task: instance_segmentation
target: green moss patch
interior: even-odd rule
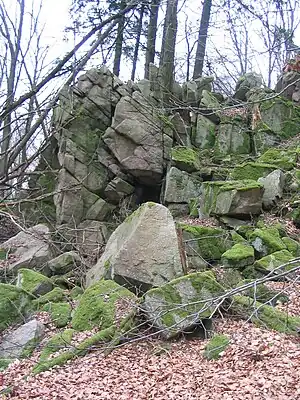
[[[171,156],[172,160],[176,167],[182,170],[189,172],[194,172],[200,169],[200,167],[199,154],[194,150],[193,149],[181,146],[180,146],[173,148],[171,152]]]
[[[300,255],[300,243],[297,241],[289,237],[283,237],[282,240],[284,244],[285,244],[288,251],[295,257],[299,257]]]
[[[221,260],[224,266],[228,267],[241,268],[253,264],[255,259],[254,258],[254,250],[252,246],[246,245],[242,243],[237,243],[239,244],[235,244],[232,248],[228,250],[222,255]]]
[[[265,305],[249,297],[240,295],[235,295],[237,296],[233,296],[233,300],[230,311],[236,316],[238,316],[244,319],[249,319],[255,324],[262,327],[289,334],[299,335],[300,317],[294,317],[290,315],[271,306]]]
[[[243,180],[248,179],[255,180],[255,181],[261,177],[265,177],[266,176],[270,173],[278,168],[278,166],[276,165],[265,163],[252,162],[248,162],[243,164],[235,166],[233,170],[230,175],[230,178],[236,180]]]
[[[230,344],[230,340],[228,336],[219,334],[220,335],[214,335],[213,337],[205,347],[204,352],[204,357],[210,360],[215,359],[213,360],[220,358],[222,354],[229,345]]]
[[[258,158],[258,162],[267,163],[269,163],[275,165],[280,168],[286,171],[293,169],[297,164],[298,158],[298,150],[280,149],[273,148],[266,151],[263,155]]]
[[[167,284],[160,287],[149,290],[144,296],[143,301],[143,308],[149,320],[155,326],[161,331],[164,337],[169,338],[173,336],[204,318],[209,318],[215,313],[215,308],[209,300],[224,293],[224,288],[217,282],[212,272],[197,272],[173,280]]]
[[[288,296],[284,295],[281,291],[272,290],[267,287],[267,286],[263,284],[258,284],[260,285],[254,285],[248,289],[244,290],[241,294],[245,296],[247,296],[260,302],[261,303],[269,303],[274,306],[277,302],[285,303],[289,300]],[[242,281],[236,286],[241,286],[254,281],[251,279],[246,279]]]
[[[127,289],[117,284],[116,282],[107,280],[107,281],[102,280],[87,288],[80,299],[79,304],[75,310],[72,320],[72,327],[77,330],[82,331],[91,329],[94,327],[100,327],[101,329],[105,329],[116,323],[116,312],[118,303],[121,302],[125,305],[127,304],[127,310],[132,310],[133,306],[137,301],[136,296]]]
[[[45,304],[52,302],[53,303],[63,302],[67,300],[67,297],[64,290],[58,287],[57,287],[53,289],[53,290],[42,296],[37,299],[33,300],[33,304],[34,304],[38,307]]]
[[[48,303],[43,306],[43,311],[49,312],[53,323],[56,327],[61,328],[59,327],[64,327],[70,322],[71,318],[71,307],[69,303],[63,302],[59,302],[57,303]]]
[[[227,231],[221,228],[214,228],[196,225],[191,225],[179,223],[179,227],[182,229],[184,241],[186,241],[186,251],[189,256],[199,256],[206,260],[219,260],[224,252],[231,247],[232,244],[230,236]]]
[[[25,291],[34,295],[38,295],[46,293],[52,290],[53,284],[51,280],[45,276],[33,270],[23,268],[18,271],[17,283],[17,287],[21,288]]]
[[[291,261],[295,257],[287,250],[282,250],[273,253],[264,257],[259,260],[257,260],[254,264],[255,269],[259,270],[259,271],[267,273],[272,271],[276,268]],[[282,270],[287,270],[291,269],[294,265],[288,265]]]
[[[109,328],[102,330],[91,337],[87,339],[76,345],[76,347],[71,347],[71,349],[63,352],[57,356],[49,359],[43,359],[39,361],[32,370],[32,374],[35,375],[41,372],[46,371],[50,369],[55,366],[59,366],[63,365],[68,361],[76,357],[82,356],[88,352],[92,347],[100,342],[106,342],[113,339],[116,332],[116,327],[114,326],[109,327]],[[59,337],[57,341],[53,347],[56,352],[59,348],[61,342]],[[45,356],[49,357],[49,351],[51,351],[51,347],[48,347],[48,349],[44,355]],[[67,342],[63,345],[66,347]]]
[[[12,285],[0,283],[0,332],[4,330],[9,326],[15,323],[23,321],[26,316],[32,309],[32,305],[30,300],[30,296],[20,288],[18,288]]]
[[[278,229],[274,228],[262,228],[260,229],[255,229],[249,236],[249,240],[257,252],[261,255],[265,255],[269,254],[286,249],[286,245],[281,238]]]

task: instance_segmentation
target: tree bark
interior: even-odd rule
[[[117,32],[117,36],[115,44],[115,52],[113,70],[114,75],[119,76],[120,72],[120,67],[122,54],[123,42],[124,33],[125,21],[125,15],[122,15],[118,23]],[[120,11],[123,11],[126,7],[126,1],[121,1]]]
[[[145,7],[143,4],[140,9],[140,14],[138,22],[136,40],[134,52],[133,61],[133,63],[131,76],[131,80],[134,81],[135,77],[136,70],[138,57],[140,42],[142,32],[143,22],[144,13]]]
[[[172,91],[174,80],[174,72],[175,50],[177,31],[178,22],[177,21],[177,14],[178,0],[168,0],[166,14],[164,24],[164,28],[162,42],[162,47],[160,61],[161,88],[162,92],[162,99],[164,102],[168,102],[170,95]]]
[[[206,49],[207,35],[209,26],[211,9],[212,4],[212,0],[204,0],[199,30],[197,46],[195,63],[194,67],[193,78],[194,80],[199,77],[201,77],[203,72],[204,60]]]
[[[155,50],[157,30],[157,24],[159,8],[160,4],[160,0],[152,0],[151,5],[149,23],[148,27],[147,40],[146,56],[145,65],[145,70],[144,75],[145,79],[149,79],[149,67],[150,63],[154,63],[155,55]]]

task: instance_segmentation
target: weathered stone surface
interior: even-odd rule
[[[79,256],[76,252],[72,251],[68,252],[66,252],[54,258],[47,263],[47,267],[50,271],[51,275],[63,275],[75,269],[80,266],[81,262],[81,260]]]
[[[188,104],[193,106],[198,107],[201,99],[203,90],[211,91],[212,89],[212,83],[214,79],[213,77],[209,76],[205,77],[200,77],[196,79],[193,81],[185,82],[182,87],[183,95],[183,101]]]
[[[289,71],[291,72],[284,73],[280,78],[275,88],[276,92],[287,98],[289,100],[291,100],[299,104],[300,102],[300,85],[299,80],[300,76],[299,72],[293,71]]]
[[[218,101],[214,95],[209,91],[204,89],[202,92],[201,104],[210,109],[216,110],[220,108],[220,105]]]
[[[181,115],[178,112],[176,113],[170,117],[170,122],[172,125],[174,132],[174,136],[177,142],[182,145],[186,146],[190,144],[190,132],[191,128],[189,124],[185,121]]]
[[[193,132],[192,138],[192,142],[196,147],[201,149],[212,148],[214,147],[216,136],[216,125],[211,121],[207,118],[203,116],[200,114],[198,114],[196,127]]]
[[[231,181],[225,182],[221,181],[215,182],[203,182],[203,191],[201,197],[201,210],[202,214],[207,216],[212,215],[224,215],[236,217],[248,217],[251,215],[261,214],[263,190],[262,185],[255,181],[249,180],[245,180],[243,181]]]
[[[112,212],[115,208],[115,206],[106,202],[106,201],[101,198],[97,198],[99,199],[87,210],[85,217],[89,220],[93,220],[104,221],[108,220],[111,215]]]
[[[269,209],[276,205],[277,202],[281,199],[283,195],[283,191],[285,184],[285,177],[284,173],[280,170],[275,170],[264,178],[259,178],[258,182],[262,183],[264,188],[263,201],[263,205],[265,209]]]
[[[216,136],[215,148],[216,152],[223,155],[232,154],[250,154],[250,138],[247,126],[241,122],[242,123],[221,123],[218,128],[218,132]]]
[[[246,101],[246,95],[249,90],[253,88],[257,88],[261,87],[262,83],[262,76],[257,74],[253,72],[249,72],[251,73],[247,73],[240,78],[237,83],[236,87],[236,91],[234,95],[235,98],[242,101]]]
[[[139,179],[141,183],[152,184],[156,184],[161,180],[166,161],[170,159],[170,155],[172,144],[172,137],[168,136],[170,129],[164,124],[163,119],[159,117],[155,108],[148,102],[144,99],[140,93],[134,92],[132,97],[124,97],[118,102],[111,127],[107,129],[103,137],[105,143],[109,148],[120,164],[122,169],[133,176]],[[168,130],[168,134],[164,133]]]
[[[120,200],[128,195],[132,194],[134,191],[134,187],[129,183],[119,177],[115,177],[107,186],[105,189],[104,193],[108,200],[114,204],[118,204]]]
[[[29,322],[21,326],[17,329],[10,333],[4,336],[0,344],[0,358],[7,359],[18,359],[34,348],[42,338],[44,334],[44,325],[40,322],[34,319]]]
[[[196,177],[178,169],[176,167],[172,167],[167,174],[166,179],[165,191],[163,200],[165,204],[174,203],[188,203],[191,198],[199,197],[201,190],[201,185],[202,183],[199,177]]]
[[[136,286],[137,291],[144,286],[147,288],[154,286],[160,286],[169,281],[183,274],[179,252],[175,225],[172,217],[167,208],[161,205],[153,203],[145,203],[131,215],[114,231],[109,240],[103,254],[95,266],[88,272],[86,282],[88,286],[103,278],[108,279],[112,279],[118,282],[130,286]]]
[[[223,287],[216,281],[213,274],[208,272],[193,273],[183,277],[174,280],[159,288],[152,289],[145,294],[142,306],[147,318],[151,324],[160,331],[160,335],[168,339],[176,335],[181,332],[193,327],[203,319],[207,318],[211,318],[215,311],[213,304],[209,299],[221,295],[224,291]]]
[[[2,242],[1,249],[10,250],[14,255],[14,260],[10,263],[8,267],[11,272],[15,272],[22,267],[33,269],[42,269],[44,265],[51,257],[51,251],[49,243],[50,235],[49,229],[46,225],[40,224],[21,232],[15,236],[3,243]]]

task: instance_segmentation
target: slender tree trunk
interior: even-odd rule
[[[122,54],[123,42],[124,33],[125,21],[125,15],[122,15],[122,16],[119,21],[117,29],[117,36],[115,46],[115,52],[113,70],[114,75],[119,76],[120,72],[120,67]],[[120,11],[124,10],[126,7],[126,1],[121,1]]]
[[[133,59],[133,63],[131,76],[131,80],[134,81],[135,77],[136,70],[138,57],[140,43],[141,33],[142,35],[143,20],[145,7],[143,4],[140,9],[140,14],[138,22],[137,31],[136,41],[135,46]]]
[[[204,60],[206,48],[207,35],[209,26],[210,17],[212,2],[212,0],[204,0],[203,8],[201,18],[199,30],[197,46],[193,77],[194,81],[197,78],[202,76],[203,70]]]
[[[178,0],[168,0],[166,14],[164,24],[164,28],[162,42],[162,46],[160,62],[161,87],[162,93],[162,98],[164,102],[168,102],[170,95],[172,91],[174,80],[174,72],[175,50],[177,30],[177,14]]]
[[[155,49],[157,30],[158,11],[159,11],[160,0],[152,0],[151,4],[149,24],[148,26],[147,41],[146,57],[145,66],[145,71],[144,75],[145,79],[149,79],[149,67],[150,63],[154,63],[155,55]]]

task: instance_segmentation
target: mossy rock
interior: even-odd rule
[[[82,295],[84,291],[81,287],[77,286],[76,286],[72,288],[69,294],[72,299],[77,299]]]
[[[187,330],[195,325],[202,319],[211,318],[216,310],[212,303],[206,300],[219,296],[224,293],[224,288],[217,282],[213,273],[209,271],[205,272],[196,272],[176,279],[158,288],[151,289],[144,295],[143,300],[142,307],[149,322],[158,329],[163,337],[167,339],[176,336],[179,332]]]
[[[230,311],[233,315],[249,320],[256,325],[259,326],[270,329],[280,332],[295,335],[299,335],[300,317],[295,317],[290,315],[271,306],[265,305],[249,297],[240,295],[235,295],[232,299]]]
[[[59,287],[57,287],[53,289],[53,290],[42,296],[37,299],[33,300],[33,304],[39,307],[50,302],[53,303],[63,302],[67,300],[67,297],[65,291]]]
[[[255,269],[254,265],[252,265],[245,267],[241,272],[241,276],[242,274],[243,278],[252,280],[252,281],[263,277],[264,275],[265,277],[265,273],[263,273],[260,271],[256,269]]]
[[[4,330],[8,327],[14,323],[22,322],[26,316],[31,312],[33,307],[31,301],[30,295],[20,288],[12,285],[0,283],[0,332]]]
[[[199,155],[198,152],[190,148],[182,146],[177,146],[177,147],[171,149],[171,157],[173,162],[176,167],[187,172],[193,172],[198,171],[201,167],[199,159]]]
[[[235,231],[234,230],[230,232],[232,240],[234,244],[247,244],[247,240],[241,235]]]
[[[245,296],[247,296],[260,302],[261,303],[270,303],[270,305],[275,306],[278,302],[285,303],[289,300],[289,296],[285,295],[280,291],[278,291],[270,289],[265,285],[261,283],[261,284],[251,286],[249,289],[245,289],[241,294]],[[239,287],[249,283],[251,283],[254,281],[251,279],[244,279],[236,286]]]
[[[259,162],[261,163],[255,162],[248,162],[243,164],[235,166],[230,175],[230,178],[234,180],[245,180],[249,179],[257,181],[260,177],[265,177],[273,171],[279,168],[277,167],[279,166],[275,165],[266,163]]]
[[[199,256],[205,260],[211,261],[220,260],[222,255],[225,251],[231,247],[232,243],[229,233],[225,230],[221,228],[215,228],[203,226],[179,223],[178,226],[182,229],[183,237],[186,242],[186,252],[188,256]]]
[[[216,278],[219,283],[226,289],[230,289],[235,288],[238,286],[239,282],[241,282],[243,278],[242,274],[236,269],[231,268],[227,268],[222,270],[220,274],[216,273]]]
[[[193,199],[189,199],[189,204],[188,202],[189,208],[189,216],[198,218],[199,216],[199,207],[200,209],[199,199],[197,198],[191,198]]]
[[[47,312],[50,313],[51,319],[54,325],[59,328],[64,327],[70,322],[71,318],[71,312],[72,310],[70,304],[66,302],[60,302],[54,303],[50,302],[50,303],[45,304],[42,309],[42,310]]]
[[[299,151],[295,150],[285,149],[278,149],[274,148],[268,150],[258,158],[258,162],[276,165],[278,167],[286,171],[293,169],[297,164]]]
[[[61,366],[70,360],[76,357],[83,356],[94,346],[102,342],[107,342],[113,339],[116,333],[116,326],[112,326],[108,328],[100,331],[95,334],[91,337],[85,340],[73,347],[69,350],[64,351],[60,354],[55,357],[49,358],[46,360],[41,360],[33,367],[32,374],[35,375],[48,370],[56,366]],[[59,341],[54,344],[54,350],[58,349],[59,345]],[[49,350],[45,351],[44,357],[49,355],[50,347]]]
[[[261,213],[263,192],[263,185],[256,181],[252,180],[240,180],[238,181],[221,181],[203,182],[202,189],[203,194],[201,200],[201,213],[205,216],[215,215],[220,216],[245,217],[249,217],[249,215],[257,215]]]
[[[272,253],[286,249],[287,247],[281,238],[278,229],[274,228],[262,228],[260,229],[255,229],[249,236],[249,240],[251,244],[254,248],[257,254],[261,256],[265,256]]]
[[[49,358],[52,354],[62,350],[65,349],[70,349],[71,345],[72,338],[75,332],[75,330],[71,329],[67,329],[63,331],[58,333],[51,337],[44,347],[43,348],[39,359],[39,363],[44,362],[49,359]]]
[[[23,269],[19,269],[18,273],[16,286],[23,289],[25,291],[32,294],[34,296],[40,296],[45,294],[51,291],[53,287],[52,281],[47,277],[33,270],[29,269],[21,268]]]
[[[230,338],[225,335],[219,334],[213,336],[205,347],[204,352],[204,357],[210,360],[214,360],[220,358],[222,354],[229,345],[230,343]]]
[[[121,318],[122,321],[135,307],[137,303],[137,299],[135,295],[127,289],[110,280],[102,280],[87,288],[80,298],[79,303],[73,314],[72,323],[73,328],[79,331],[89,330],[95,327],[105,329],[117,323],[116,319],[120,317],[119,315],[117,318],[118,304],[123,304],[125,307],[124,314]]]
[[[282,240],[284,244],[285,244],[288,251],[295,257],[299,257],[300,255],[300,243],[296,240],[293,239],[289,237],[283,237]]]
[[[240,243],[236,244],[232,247],[232,248],[228,250],[222,255],[221,260],[222,264],[226,267],[230,267],[237,268],[239,269],[247,266],[253,264],[255,260],[254,255],[254,250],[252,246],[246,244]]]
[[[285,264],[294,259],[294,256],[287,250],[282,250],[273,253],[262,258],[256,261],[254,264],[255,269],[262,272],[267,274],[267,273],[271,272],[278,267]],[[287,271],[295,266],[295,265],[290,264],[292,265],[288,265],[283,269],[278,272],[280,272]]]

